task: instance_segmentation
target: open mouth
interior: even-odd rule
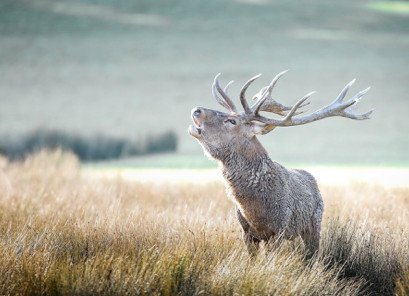
[[[201,135],[202,131],[202,127],[198,120],[197,119],[193,114],[192,116],[192,120],[194,124],[189,126],[189,131],[188,129],[189,134],[197,138]]]
[[[201,127],[201,125],[200,124],[194,116],[192,116],[192,119],[196,127],[196,128],[200,129]]]

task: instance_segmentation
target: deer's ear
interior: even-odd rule
[[[258,122],[253,122],[252,127],[253,125],[253,133],[256,135],[263,135],[273,130],[275,127],[274,125]]]

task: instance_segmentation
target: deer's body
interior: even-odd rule
[[[314,251],[318,245],[323,209],[323,202],[316,182],[313,176],[304,170],[289,170],[277,163],[270,160],[267,155],[263,155],[253,160],[241,159],[237,162],[240,167],[222,165],[222,170],[229,196],[234,200],[237,206],[237,215],[244,230],[244,237],[246,242],[270,241],[281,235],[287,239],[294,239],[300,234],[310,251]]]
[[[244,98],[245,91],[249,85],[256,77],[248,81],[243,88],[241,94],[241,102],[246,112],[239,113],[231,100],[227,97],[227,87],[223,91],[218,84],[217,75],[213,87],[213,92],[219,103],[231,111],[230,114],[199,107],[192,110],[192,118],[195,124],[190,126],[189,133],[196,138],[210,157],[217,160],[222,171],[228,193],[236,205],[237,217],[241,225],[245,242],[250,253],[254,255],[258,248],[261,241],[267,242],[284,239],[293,239],[298,236],[302,238],[305,244],[308,254],[313,254],[319,246],[321,223],[324,206],[317,183],[312,175],[303,170],[295,170],[287,169],[269,158],[268,154],[257,139],[255,135],[268,133],[277,126],[285,126],[302,124],[330,116],[339,115],[357,119],[367,119],[371,111],[362,115],[353,114],[349,108],[362,96],[364,91],[357,95],[353,102],[341,103],[347,89],[343,91],[334,103],[308,116],[293,119],[297,109],[301,107],[306,98],[304,98],[291,108],[277,103],[270,96],[272,88],[277,80],[283,74],[278,74],[269,87],[261,90],[256,104],[250,108]],[[273,112],[285,116],[283,120],[268,119],[258,114],[259,111]],[[216,90],[222,95],[223,100],[217,95]]]

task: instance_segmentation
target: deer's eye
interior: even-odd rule
[[[232,119],[229,119],[226,121],[234,125],[236,124],[236,121]]]

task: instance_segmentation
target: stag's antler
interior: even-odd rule
[[[355,79],[346,85],[337,98],[330,104],[316,111],[311,114],[300,117],[296,117],[296,112],[303,104],[314,92],[312,92],[306,95],[295,104],[284,118],[279,120],[267,118],[258,114],[258,113],[253,114],[253,119],[258,121],[276,126],[292,126],[305,124],[328,117],[339,116],[358,120],[369,119],[371,114],[374,110],[373,109],[363,114],[354,114],[354,110],[360,102],[362,96],[368,92],[370,88],[365,89],[357,94],[349,100],[342,102],[349,89],[355,81]]]
[[[245,92],[252,82],[261,76],[261,74],[255,76],[248,80],[242,88],[240,95],[240,100],[244,110],[244,115],[250,120],[257,121],[275,126],[292,126],[305,124],[328,117],[336,116],[340,116],[358,120],[369,119],[370,114],[375,110],[373,109],[363,114],[358,114],[352,113],[360,102],[361,98],[370,88],[365,89],[346,102],[342,102],[349,89],[355,81],[355,79],[348,83],[335,100],[330,104],[316,111],[311,114],[300,117],[293,117],[305,112],[297,110],[309,104],[304,102],[315,92],[309,93],[302,98],[292,107],[288,107],[281,104],[271,98],[272,90],[280,77],[288,71],[283,71],[274,77],[269,86],[263,88],[254,97],[258,100],[250,108],[245,98]],[[227,90],[232,82],[232,80],[223,91],[218,82],[219,73],[215,78],[213,86],[213,93],[218,102],[223,106],[232,112],[238,113],[237,109],[232,101],[227,95]],[[260,110],[275,113],[285,117],[282,119],[271,119],[259,114]],[[224,101],[216,94],[216,89],[224,99]]]

